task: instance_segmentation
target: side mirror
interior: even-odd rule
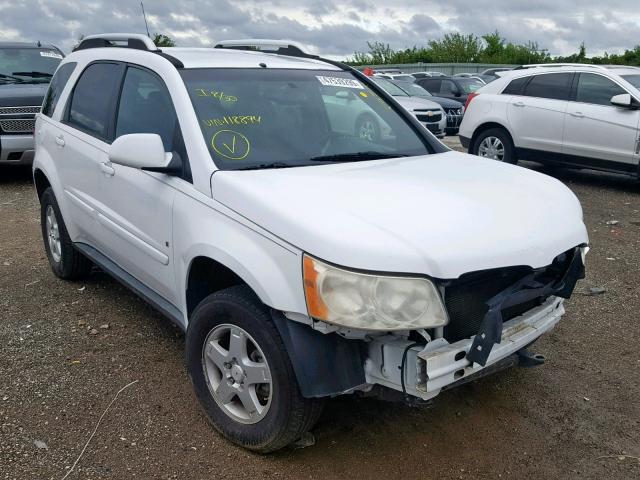
[[[455,97],[460,97],[462,95],[460,90],[455,90],[453,93]]]
[[[109,159],[112,163],[138,169],[163,172],[167,169],[172,158],[172,153],[166,153],[161,137],[156,134],[149,134],[137,133],[119,136],[112,144],[109,151]]]
[[[640,106],[636,100],[629,94],[622,94],[616,95],[611,98],[610,102],[613,106],[629,109],[635,109]]]

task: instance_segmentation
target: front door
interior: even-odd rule
[[[172,230],[172,209],[176,190],[166,181],[167,175],[109,163],[99,178],[100,220],[104,236],[102,245],[106,255],[135,278],[176,306],[180,301],[175,295],[175,279],[173,263]],[[153,73],[143,68],[127,67],[115,116],[114,140],[122,135],[137,133],[154,133],[161,136],[167,152],[173,151],[174,136],[179,129],[171,98],[162,80]]]
[[[594,166],[608,166],[606,162],[615,162],[614,167],[637,172],[638,156],[636,152],[640,111],[611,106],[610,100],[614,95],[629,93],[622,87],[603,75],[592,73],[579,73],[574,94],[575,101],[570,102],[566,112],[563,153],[595,160]]]

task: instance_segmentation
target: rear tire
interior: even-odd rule
[[[52,188],[48,187],[43,193],[40,200],[41,208],[41,225],[42,235],[47,256],[52,270],[57,277],[67,280],[81,279],[90,273],[93,264],[74,247],[65,225],[56,199]]]
[[[515,156],[515,149],[511,138],[507,131],[501,128],[491,128],[481,132],[476,138],[470,153],[478,156],[504,162],[505,163],[516,164],[517,160]]]
[[[323,400],[302,398],[288,354],[278,331],[271,319],[269,310],[247,286],[236,286],[209,295],[196,308],[189,322],[186,338],[186,365],[195,393],[211,423],[224,437],[245,448],[262,453],[272,452],[291,444],[313,427],[321,412]]]

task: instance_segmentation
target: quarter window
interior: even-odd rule
[[[454,82],[450,80],[443,80],[441,85],[440,92],[441,93],[447,95],[454,95],[457,91],[458,93],[458,89]]]
[[[520,77],[522,78],[517,78],[511,81],[503,91],[502,94],[517,95],[522,95],[522,91],[525,84],[526,84],[530,77]]]
[[[555,73],[551,74],[543,74],[534,76],[524,89],[524,96],[561,100],[569,100],[571,88],[571,84],[573,77],[573,73]]]
[[[576,102],[611,106],[610,100],[613,96],[621,94],[627,93],[624,89],[605,77],[599,75],[588,73],[580,73],[576,91]]]
[[[50,118],[52,116],[61,94],[75,68],[78,64],[74,62],[70,62],[63,65],[57,70],[52,79],[43,103],[42,113]]]
[[[69,110],[68,123],[73,126],[89,134],[107,140],[112,116],[112,109],[117,97],[117,92],[120,82],[122,69],[121,65],[110,63],[95,63],[86,68],[79,79],[74,89]]]
[[[116,138],[122,135],[137,133],[151,133],[158,134],[162,139],[166,151],[172,151],[174,134],[176,130],[177,119],[171,98],[162,80],[154,74],[142,69],[130,67],[127,71],[123,86],[118,110],[116,126]]]

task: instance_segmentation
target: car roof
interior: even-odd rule
[[[548,64],[546,65],[537,65],[529,67],[520,68],[504,72],[501,78],[514,78],[533,75],[543,73],[560,73],[564,72],[568,73],[575,72],[607,73],[615,75],[619,75],[640,74],[640,67],[620,65],[604,65],[582,64]]]

